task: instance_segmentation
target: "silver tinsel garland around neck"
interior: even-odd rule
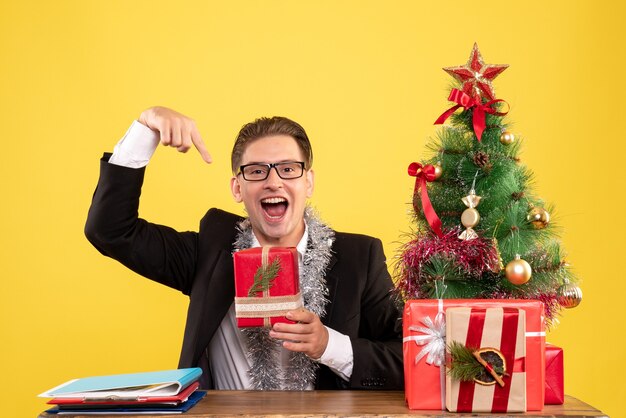
[[[313,385],[318,364],[302,353],[296,352],[289,352],[289,362],[286,368],[282,369],[280,365],[281,347],[280,342],[270,337],[268,328],[247,328],[242,331],[247,338],[248,356],[252,364],[249,374],[253,388],[259,390],[305,390]],[[331,250],[334,239],[334,232],[319,219],[312,207],[306,207],[304,216],[308,231],[308,236],[306,252],[303,256],[303,267],[300,273],[300,290],[302,294],[305,308],[321,317],[325,314],[328,301],[328,290],[325,278],[325,272],[331,257]],[[239,231],[234,245],[235,251],[250,248],[253,242],[253,234],[249,219],[245,219],[238,225]]]

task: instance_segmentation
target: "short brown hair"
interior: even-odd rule
[[[287,118],[278,116],[275,116],[270,118],[266,117],[259,118],[252,122],[248,123],[241,128],[235,142],[231,155],[231,163],[233,174],[235,174],[239,168],[242,156],[248,143],[254,140],[273,135],[288,135],[295,139],[304,157],[305,169],[309,169],[312,166],[313,156],[312,148],[308,137],[303,127],[296,122]]]

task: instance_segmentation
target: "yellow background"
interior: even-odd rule
[[[436,132],[432,121],[446,108],[450,78],[440,67],[464,64],[476,40],[487,63],[511,64],[495,81],[497,96],[508,101],[513,130],[524,137],[523,161],[535,172],[537,194],[556,205],[563,245],[582,284],[585,299],[580,307],[566,312],[547,340],[565,348],[566,392],[618,417],[626,394],[624,381],[624,248],[624,109],[624,6],[618,1],[442,2],[398,1],[183,1],[1,1],[0,6],[0,199],[0,326],[0,388],[3,416],[33,416],[46,406],[36,394],[74,377],[176,368],[188,300],[183,295],[139,277],[98,253],[83,237],[83,225],[97,177],[101,152],[110,150],[144,108],[157,104],[170,106],[195,118],[216,163],[207,167],[195,152],[185,155],[161,148],[148,169],[140,215],[183,230],[192,229],[210,205],[241,212],[230,196],[228,159],[234,136],[242,124],[260,115],[285,115],[303,123],[314,143],[317,188],[312,202],[333,228],[381,236],[390,260],[411,226],[408,214],[414,181],[405,173],[409,163],[426,157],[425,141]]]

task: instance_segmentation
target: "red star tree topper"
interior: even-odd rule
[[[463,83],[462,87],[462,91],[471,97],[486,98],[493,101],[495,98],[493,87],[491,81],[507,68],[508,64],[501,65],[499,64],[485,64],[476,43],[475,42],[468,61],[464,66],[448,67],[442,68],[454,78]]]

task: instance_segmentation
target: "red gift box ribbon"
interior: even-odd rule
[[[492,107],[495,103],[502,102],[507,103],[503,100],[499,99],[491,100],[483,104],[479,96],[471,97],[462,91],[455,88],[451,90],[448,100],[458,104],[443,112],[435,122],[434,124],[443,124],[447,118],[451,116],[456,110],[462,107],[467,110],[474,108],[473,115],[473,128],[479,143],[486,126],[486,113],[492,114],[498,116],[504,116],[509,112],[498,112]]]
[[[512,365],[509,374],[501,377],[505,384],[504,387],[496,386],[494,389],[494,395],[492,405],[491,412],[507,412],[507,408],[511,386],[511,380],[513,372],[521,372],[525,371],[525,358],[515,359],[515,350],[517,342],[517,333],[519,317],[519,309],[504,307],[502,328],[500,350],[504,357],[507,365]],[[486,314],[487,310],[480,308],[472,308],[469,321],[469,326],[465,344],[466,347],[480,347],[483,333]],[[474,394],[475,382],[467,381],[460,382],[458,401],[456,412],[472,412]]]

